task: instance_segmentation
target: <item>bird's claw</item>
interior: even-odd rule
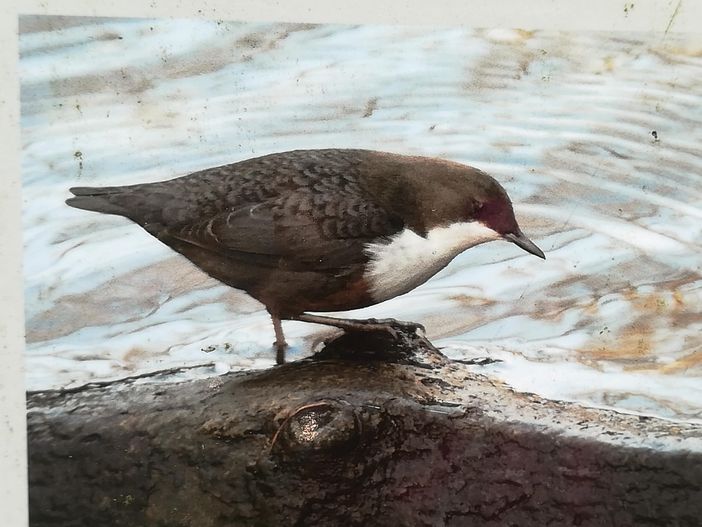
[[[380,326],[384,329],[394,338],[398,338],[399,332],[410,333],[412,334],[421,331],[422,335],[426,333],[425,327],[419,323],[405,321],[401,321],[394,319],[369,319],[369,322],[374,325]]]
[[[426,333],[426,329],[422,324],[411,322],[398,322],[398,327],[403,331],[407,333],[414,334],[418,334],[423,337]]]

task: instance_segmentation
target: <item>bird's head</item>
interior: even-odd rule
[[[463,165],[451,164],[444,178],[445,185],[436,191],[434,202],[438,205],[432,208],[434,215],[432,219],[438,225],[453,225],[455,234],[463,239],[465,247],[489,241],[502,239],[513,243],[522,249],[545,260],[544,252],[522,232],[515,217],[511,201],[506,191],[496,180],[481,170]]]
[[[544,253],[521,230],[515,217],[511,201],[505,189],[491,176],[479,169],[456,162],[441,159],[393,155],[382,153],[373,158],[377,165],[372,168],[367,183],[374,197],[399,216],[410,229],[424,237],[440,238],[445,245],[455,249],[463,250],[485,242],[502,239],[513,243],[524,250],[545,260]]]

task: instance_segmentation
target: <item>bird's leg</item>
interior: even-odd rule
[[[305,313],[301,313],[303,314],[287,317],[289,319],[318,324],[334,326],[349,331],[385,331],[389,333],[393,336],[397,336],[397,330],[400,329],[405,331],[416,332],[418,329],[425,333],[425,327],[419,323],[399,321],[391,318],[383,319],[348,319],[316,315]]]
[[[276,339],[274,344],[276,351],[276,363],[280,365],[285,363],[285,350],[287,349],[288,345],[285,339],[282,327],[281,318],[277,315],[270,313],[272,320]]]

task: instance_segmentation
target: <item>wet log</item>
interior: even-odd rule
[[[398,340],[376,335],[343,335],[313,358],[265,370],[176,383],[116,383],[66,392],[38,392],[28,396],[30,519],[31,526],[303,526],[405,526],[698,525],[702,514],[702,427],[543,400],[532,394],[518,393],[481,375],[479,366],[449,361],[421,337],[405,335]]]

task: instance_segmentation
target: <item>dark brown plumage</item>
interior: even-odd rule
[[[541,257],[543,253],[520,232],[507,194],[495,180],[477,169],[448,161],[362,150],[327,149],[294,151],[268,155],[202,171],[167,181],[126,186],[97,188],[75,187],[67,203],[76,208],[126,216],[215,278],[235,288],[242,289],[264,304],[273,317],[280,360],[285,345],[279,319],[306,320],[305,311],[331,311],[355,309],[376,303],[399,288],[379,287],[375,282],[384,278],[370,272],[371,244],[386,244],[403,234],[429,240],[432,230],[478,222]],[[447,264],[455,254],[438,263],[424,273]],[[476,244],[466,242],[461,250]]]

